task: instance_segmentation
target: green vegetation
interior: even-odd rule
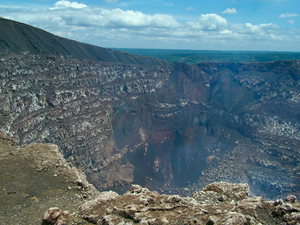
[[[217,51],[195,50],[176,50],[154,49],[134,49],[120,48],[116,50],[118,50],[138,55],[154,57],[172,62],[181,62],[189,64],[194,64],[207,61],[214,62],[263,62],[279,60],[300,60],[300,52],[271,52],[249,51]]]

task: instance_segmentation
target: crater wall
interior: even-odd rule
[[[54,143],[59,145],[67,161],[75,165],[86,173],[89,181],[101,190],[122,188],[134,182],[162,192],[188,194],[214,181],[247,182],[255,194],[270,198],[292,194],[299,195],[300,174],[299,147],[300,136],[299,125],[300,100],[299,83],[299,61],[281,61],[266,63],[203,63],[195,65],[175,64],[168,66],[150,66],[131,64],[96,62],[53,56],[30,55],[24,56],[11,55],[0,58],[0,129],[21,144],[40,142]]]

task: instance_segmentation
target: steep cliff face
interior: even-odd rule
[[[128,137],[133,137],[135,133],[139,133],[141,140],[128,154],[128,158],[135,168],[134,176],[135,182],[152,187],[159,187],[166,189],[173,187],[189,187],[188,191],[195,190],[213,181],[248,182],[255,194],[273,198],[283,193],[298,192],[299,188],[299,114],[299,85],[298,81],[299,71],[299,62],[278,61],[280,62],[252,64],[222,63],[204,63],[193,66],[189,66],[182,64],[175,65],[172,69],[168,86],[145,98],[136,105],[130,104],[118,109],[122,115],[114,118],[113,123],[114,133],[117,146],[123,147]],[[132,110],[143,117],[138,124],[137,118],[131,115]],[[123,132],[134,128],[132,133]],[[150,119],[144,119],[146,113]]]
[[[1,130],[10,135],[21,144],[37,142],[44,142],[57,143],[61,148],[66,158],[79,167],[84,169],[88,176],[101,189],[123,186],[132,182],[134,169],[132,165],[124,156],[129,150],[125,147],[119,148],[115,146],[115,139],[112,126],[112,119],[116,107],[131,99],[135,99],[139,95],[146,95],[162,87],[168,79],[170,72],[170,68],[166,67],[91,62],[86,60],[64,59],[60,57],[34,56],[9,56],[1,59]]]
[[[248,64],[236,63],[203,63],[192,66],[177,64],[170,66],[149,66],[130,64],[96,62],[51,56],[26,55],[2,57],[0,71],[1,82],[0,103],[0,129],[22,144],[36,142],[48,142],[58,144],[67,160],[86,172],[89,181],[100,189],[121,188],[133,182],[164,192],[189,194],[214,181],[244,182],[249,184],[253,193],[272,198],[293,193],[299,196],[300,182],[299,137],[300,90],[298,79],[300,74],[299,61],[282,61],[267,63]]]

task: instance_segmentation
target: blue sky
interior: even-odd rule
[[[0,16],[35,26],[60,36],[103,47],[114,48],[135,48],[217,50],[292,51],[300,51],[300,0],[192,0],[188,1],[178,0],[135,0],[131,1],[127,0],[55,0],[34,0],[30,1],[0,0]]]

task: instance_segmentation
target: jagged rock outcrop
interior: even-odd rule
[[[214,183],[210,184],[207,186],[201,191],[194,192],[192,196],[195,199],[199,202],[200,202],[212,205],[213,204],[218,204],[221,202],[228,202],[242,200],[248,198],[250,194],[250,192],[248,184],[233,184],[222,182],[218,183]]]
[[[59,208],[55,207],[52,208],[49,208],[43,215],[43,219],[44,223],[52,224],[57,225],[64,225],[68,223],[68,218],[67,220],[68,214],[69,213],[61,211]]]
[[[265,201],[260,197],[249,198],[247,190],[250,188],[245,184],[233,184],[222,182],[218,183],[213,183],[201,191],[201,195],[206,196],[208,200],[211,193],[224,196],[229,200],[225,201],[218,200],[218,202],[205,200],[203,201],[194,197],[181,197],[177,195],[161,195],[156,192],[151,191],[138,185],[132,185],[130,189],[123,195],[119,195],[115,192],[110,191],[101,193],[96,199],[87,202],[79,207],[79,212],[77,215],[94,224],[105,224],[109,225],[118,224],[189,224],[223,225],[226,224],[237,225],[246,224],[244,225],[257,224],[297,224],[300,220],[300,205],[295,198],[295,196],[289,196],[285,201],[281,200],[273,201]],[[197,192],[192,196],[197,196]]]
[[[101,190],[124,187],[133,182],[161,192],[189,195],[215,181],[241,182],[249,184],[254,194],[269,198],[277,198],[291,194],[299,196],[300,161],[298,156],[299,150],[299,116],[300,109],[299,94],[299,61],[281,61],[265,63],[203,63],[192,66],[177,64],[170,66],[150,66],[97,62],[50,56],[33,55],[21,56],[12,55],[1,58],[0,129],[21,144],[27,144],[35,142],[48,142],[58,144],[66,159],[87,173],[88,180]]]

